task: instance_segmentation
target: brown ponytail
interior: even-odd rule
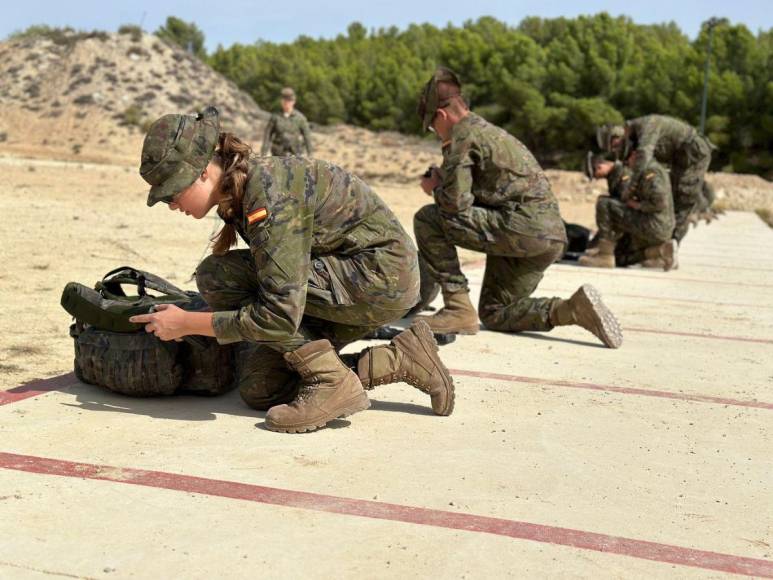
[[[234,223],[242,218],[242,201],[248,173],[248,163],[251,153],[250,146],[231,133],[220,133],[217,147],[213,160],[220,165],[223,171],[218,187],[218,191],[221,200],[218,205],[218,213],[225,223],[221,230],[210,240],[214,243],[213,250],[214,255],[223,255],[237,242],[236,229]]]

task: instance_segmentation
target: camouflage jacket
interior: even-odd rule
[[[659,232],[668,235],[673,231],[675,224],[673,199],[669,174],[665,167],[656,161],[651,160],[638,177],[631,176],[630,185],[624,196],[624,200],[633,200],[638,201],[640,205],[637,210],[645,215],[642,225],[647,234]]]
[[[613,198],[620,199],[627,183],[630,179],[630,170],[624,166],[621,161],[616,161],[613,168],[606,177],[608,190],[608,194]]]
[[[562,241],[566,241],[565,228],[560,216],[558,202],[551,190],[550,183],[533,155],[518,139],[474,113],[470,113],[454,126],[450,143],[444,147],[441,171],[442,183],[434,192],[435,201],[443,213],[454,214],[464,212],[474,205],[500,210],[503,215],[503,228],[523,236]]]
[[[297,335],[306,304],[308,282],[318,264],[316,258],[336,260],[340,268],[323,273],[332,288],[327,294],[331,306],[355,306],[367,311],[372,305],[357,298],[357,288],[366,288],[369,296],[386,308],[405,311],[413,306],[418,298],[419,285],[417,252],[410,238],[386,204],[359,178],[328,162],[296,157],[253,157],[243,199],[243,217],[234,225],[249,247],[255,262],[260,291],[253,303],[235,311],[216,312],[212,323],[219,342],[246,340],[260,342],[280,342]]]
[[[636,145],[637,156],[633,170],[634,175],[639,173],[654,159],[669,166],[678,152],[698,135],[697,131],[690,125],[676,118],[659,115],[649,115],[627,121],[628,139]]]
[[[309,125],[304,115],[295,109],[289,116],[279,113],[272,115],[267,124],[264,135],[261,151],[261,155],[266,155],[270,150],[273,155],[302,155],[304,144],[308,157],[313,156],[313,150]]]

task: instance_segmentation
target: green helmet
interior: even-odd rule
[[[147,201],[149,207],[160,201],[169,201],[178,193],[190,186],[207,166],[213,155],[220,132],[218,111],[213,107],[208,107],[196,116],[188,115],[168,114],[155,121],[150,127],[144,139],[141,161],[140,174],[145,181],[151,185]]]
[[[445,67],[438,67],[431,78],[426,84],[420,97],[417,112],[422,122],[423,131],[427,131],[433,120],[438,109],[447,106],[452,98],[461,95],[461,83],[457,75],[452,71]],[[438,92],[438,82],[447,82],[455,84],[458,88],[440,98]]]

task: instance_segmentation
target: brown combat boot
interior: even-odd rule
[[[621,346],[623,339],[621,327],[613,314],[603,303],[599,292],[592,285],[584,284],[567,300],[561,300],[551,309],[550,320],[553,326],[578,325],[591,332],[609,348],[617,349]]]
[[[582,266],[605,268],[615,268],[615,258],[614,253],[616,242],[604,239],[599,239],[595,253],[585,252],[578,260],[578,264]]]
[[[357,365],[357,373],[365,389],[371,389],[377,386],[397,382],[405,382],[430,395],[432,408],[436,414],[444,416],[450,415],[454,408],[455,393],[453,379],[439,357],[437,344],[429,326],[424,320],[416,320],[412,327],[399,334],[389,344],[368,348],[361,352]]]
[[[454,292],[443,290],[444,307],[434,315],[428,316],[417,316],[416,320],[424,320],[433,332],[439,334],[458,334],[473,335],[479,332],[479,324],[477,311],[470,301],[469,291],[465,290]]]
[[[645,259],[642,263],[642,267],[649,268],[661,268],[666,271],[678,268],[678,245],[675,239],[655,246],[650,246],[644,250]]]
[[[301,377],[301,385],[297,398],[291,403],[271,407],[266,416],[266,427],[273,431],[296,433],[312,431],[339,417],[345,417],[368,408],[370,403],[356,374],[344,365],[328,340],[322,339],[305,344],[300,348],[284,355],[287,362]]]

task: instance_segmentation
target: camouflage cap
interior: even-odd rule
[[[624,127],[620,125],[607,124],[599,126],[596,131],[596,138],[598,146],[603,150],[609,152],[613,152],[612,139],[616,137],[622,138],[625,134]]]
[[[151,185],[147,201],[149,207],[160,201],[169,201],[178,193],[190,186],[206,167],[212,157],[217,144],[220,130],[218,110],[213,107],[208,107],[196,116],[188,115],[168,114],[155,121],[150,127],[144,139],[141,159],[140,174],[145,181]]]
[[[461,83],[458,76],[454,72],[447,68],[441,66],[436,69],[432,77],[426,84],[422,91],[419,101],[417,112],[422,122],[423,131],[428,131],[438,109],[447,106],[453,97],[461,95]],[[438,91],[438,82],[444,82],[456,85],[456,89],[446,92],[441,96]]]
[[[289,87],[286,87],[281,90],[280,95],[283,100],[294,100],[297,98],[293,89]]]

